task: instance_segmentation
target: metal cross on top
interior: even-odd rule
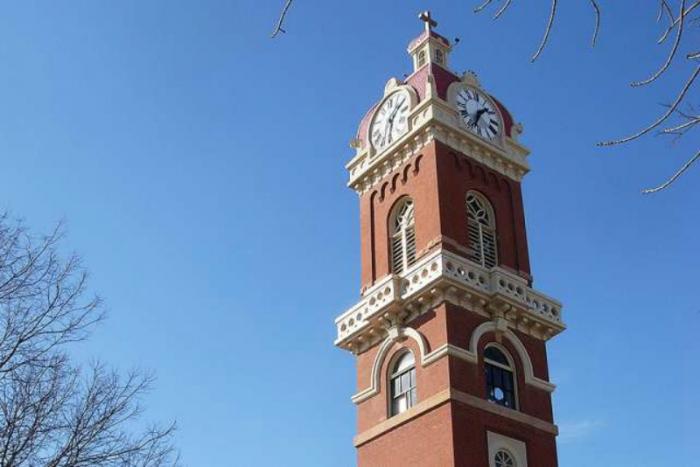
[[[432,28],[437,26],[438,24],[432,17],[430,11],[425,11],[421,12],[419,16],[419,19],[425,23],[425,29],[428,33],[429,32],[433,29]]]

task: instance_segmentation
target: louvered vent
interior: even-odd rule
[[[405,233],[406,241],[406,259],[407,267],[411,265],[415,262],[416,258],[416,246],[415,231],[415,227],[416,226],[412,225],[406,229],[406,235]]]
[[[487,231],[482,228],[483,265],[488,268],[491,268],[497,265],[496,246],[495,233],[492,231]]]
[[[392,236],[392,243],[391,247],[392,257],[392,271],[396,274],[400,274],[403,270],[403,241],[400,231]]]
[[[467,197],[468,233],[469,245],[471,252],[471,259],[481,265],[488,268],[495,267],[498,263],[496,242],[495,220],[491,206],[484,197],[474,192],[468,192]]]
[[[471,255],[470,259],[477,263],[483,264],[482,256],[481,239],[481,231],[480,224],[479,224],[470,220],[468,222],[468,228],[469,246],[471,251]]]
[[[391,237],[391,265],[393,273],[398,274],[402,272],[415,262],[416,258],[416,250],[415,227],[413,200],[407,199],[397,205],[394,211],[391,224],[392,228]]]

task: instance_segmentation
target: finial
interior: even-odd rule
[[[419,19],[424,22],[425,26],[425,31],[429,33],[432,29],[433,27],[437,27],[438,23],[432,18],[430,11],[426,10],[426,11],[421,12],[419,16]]]

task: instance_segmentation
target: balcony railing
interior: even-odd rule
[[[389,275],[366,291],[359,302],[336,319],[337,331],[336,345],[340,346],[354,339],[364,339],[367,333],[371,334],[376,332],[377,324],[387,312],[402,308],[421,296],[425,292],[441,287],[462,290],[474,296],[484,299],[486,303],[498,304],[502,310],[505,303],[507,309],[515,311],[517,316],[526,316],[530,321],[542,324],[550,329],[550,334],[555,334],[564,328],[561,315],[562,305],[557,301],[529,287],[526,280],[501,268],[486,269],[465,258],[444,250],[439,250],[419,261],[400,275]]]

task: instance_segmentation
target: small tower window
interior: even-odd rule
[[[444,54],[442,50],[440,49],[436,49],[435,52],[435,62],[442,65],[444,62]]]
[[[489,202],[482,196],[475,192],[469,192],[466,199],[468,223],[468,237],[472,260],[487,268],[491,268],[497,265],[496,232],[493,210]]]
[[[426,52],[424,49],[419,51],[417,58],[417,68],[419,68],[426,64]]]
[[[494,462],[496,467],[518,467],[512,455],[508,452],[504,450],[500,450],[496,452],[494,458]]]
[[[416,380],[415,361],[412,352],[408,351],[402,354],[393,366],[390,378],[390,393],[391,397],[390,406],[390,416],[400,414],[416,404]]]
[[[405,270],[416,261],[416,244],[415,231],[414,204],[411,199],[407,198],[396,206],[390,219],[391,235],[391,265],[393,274],[399,274]]]
[[[496,404],[516,410],[516,395],[514,373],[514,368],[511,362],[504,352],[493,344],[486,347],[484,354],[484,367],[488,400]]]

